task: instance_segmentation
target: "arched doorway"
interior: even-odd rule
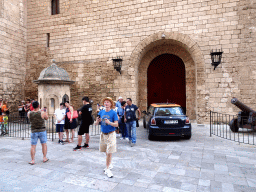
[[[198,122],[202,122],[205,117],[205,96],[204,83],[206,78],[205,75],[205,61],[201,51],[197,43],[187,35],[181,33],[175,32],[164,32],[166,38],[162,38],[163,32],[161,31],[147,37],[137,45],[129,59],[130,67],[135,67],[135,71],[136,93],[134,101],[139,106],[142,111],[147,110],[148,106],[148,89],[147,70],[152,61],[157,57],[163,54],[172,54],[182,59],[185,69],[185,75],[186,91],[184,97],[186,94],[186,114],[191,120],[195,120]]]
[[[175,103],[181,105],[186,113],[186,83],[185,66],[181,58],[175,55],[171,54],[162,54],[153,59],[148,68],[147,73],[147,97],[148,107],[152,103]]]

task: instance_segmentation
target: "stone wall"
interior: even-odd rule
[[[13,110],[17,110],[17,106],[18,102],[24,99],[25,74],[26,72],[26,58],[27,36],[27,27],[26,20],[27,16],[26,7],[26,0],[0,0],[0,78],[0,97],[9,100],[9,106]]]
[[[209,65],[206,68],[206,75],[207,73],[206,84],[208,89],[206,89],[206,109],[224,113],[235,114],[240,110],[230,103],[231,97],[236,97],[247,105],[256,110],[256,104],[254,99],[256,92],[255,80],[254,76],[256,73],[256,59],[255,55],[256,47],[256,25],[255,21],[256,11],[256,3],[252,0],[242,0],[244,1],[232,2],[231,5],[237,5],[228,7],[224,3],[222,9],[219,10],[223,12],[226,11],[223,15],[229,15],[228,20],[226,16],[222,18],[223,25],[220,30],[213,29],[215,41],[209,42],[209,44],[220,44],[224,52],[222,65],[214,71]],[[210,60],[209,56],[204,59]]]
[[[77,108],[81,103],[81,98],[86,94],[97,103],[101,101],[103,97],[109,96],[116,100],[118,96],[131,97],[135,103],[145,109],[145,103],[140,103],[140,96],[144,90],[140,89],[139,78],[145,76],[147,68],[141,67],[143,58],[147,61],[147,55],[150,51],[158,49],[156,41],[161,39],[161,34],[167,34],[163,44],[170,40],[172,46],[179,44],[186,55],[179,54],[185,63],[187,57],[190,65],[186,65],[186,74],[190,75],[191,87],[186,90],[191,92],[190,97],[187,102],[187,106],[190,106],[189,115],[192,119],[196,118],[199,123],[208,121],[209,109],[225,113],[233,113],[237,111],[230,103],[230,99],[234,96],[256,109],[256,105],[252,98],[256,91],[254,84],[255,65],[255,3],[251,0],[161,0],[157,1],[149,0],[140,1],[136,0],[95,1],[69,0],[60,1],[60,14],[51,15],[50,8],[50,0],[31,0],[28,6],[28,32],[27,61],[28,67],[26,79],[26,97],[37,97],[37,85],[31,82],[38,78],[41,71],[50,65],[50,60],[54,58],[58,66],[67,70],[72,80],[77,82],[71,86],[71,101]],[[215,71],[211,65],[210,53],[211,49],[222,49],[224,53],[222,63]],[[123,56],[123,63],[121,75],[113,69],[112,57]],[[50,46],[47,48],[47,33],[50,33]],[[168,51],[167,47],[166,50],[158,51],[160,55]],[[192,97],[196,97],[193,104],[188,103],[193,102]]]

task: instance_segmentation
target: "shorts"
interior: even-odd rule
[[[112,153],[116,152],[116,133],[114,132],[111,133],[106,135],[102,133],[101,132],[100,139],[100,146],[99,148],[100,152]]]
[[[42,132],[39,132],[31,133],[31,145],[37,145],[38,138],[39,140],[40,138],[40,143],[43,144],[47,142],[47,136],[46,131]]]
[[[82,122],[78,131],[78,135],[84,135],[84,133],[89,133],[89,129],[90,125],[88,124],[84,124]]]
[[[64,132],[64,124],[56,124],[56,132]]]

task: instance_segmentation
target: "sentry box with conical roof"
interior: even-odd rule
[[[41,72],[39,77],[38,80],[35,80],[34,83],[38,84],[38,99],[41,108],[46,107],[48,112],[50,116],[54,114],[55,109],[59,108],[59,105],[61,102],[70,101],[70,85],[74,83],[74,81],[71,81],[68,74],[65,70],[61,68],[56,65],[54,60],[52,60],[52,65],[46,68]]]

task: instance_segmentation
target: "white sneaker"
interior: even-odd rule
[[[124,140],[123,136],[122,138],[121,136],[120,140]]]
[[[110,169],[106,169],[105,174],[110,178],[114,177],[113,176],[113,175]]]
[[[113,165],[111,163],[109,166],[110,171],[112,168],[113,170]],[[104,173],[107,169],[108,168],[104,168]]]
[[[129,138],[125,138],[126,141],[129,141]]]

